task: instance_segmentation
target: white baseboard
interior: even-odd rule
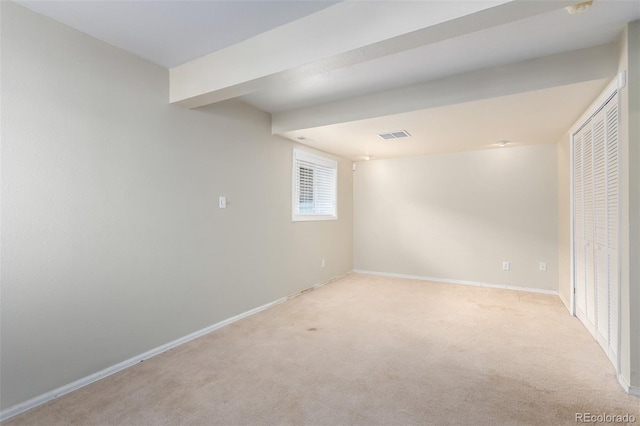
[[[350,271],[345,274],[338,276],[332,278],[327,281],[321,282],[313,285],[291,294],[286,297],[286,300],[289,300],[324,286],[330,283],[345,277],[354,271]]]
[[[138,355],[90,375],[16,405],[0,412],[0,422],[4,421],[54,399],[69,393],[148,359],[221,328],[232,323],[260,312],[286,301],[291,298],[327,284],[348,275],[344,274],[313,286],[296,293],[290,296],[284,297],[214,324]]]
[[[558,296],[569,312],[570,314],[571,312],[571,310],[570,303],[566,301],[567,300],[563,297],[562,293],[558,292]]]
[[[370,271],[354,269],[353,272],[357,273],[392,277],[412,279],[424,281],[428,281],[463,285],[485,287],[521,291],[537,293],[553,295],[558,295],[558,291],[523,287],[497,284],[460,280],[432,277],[421,276],[402,274],[390,273],[374,271]]]
[[[5,410],[0,413],[0,421],[3,421],[78,389],[153,357],[232,323],[239,320],[257,313],[287,300],[285,297],[240,314],[217,323],[197,331],[133,357],[100,371],[53,390],[16,405]]]
[[[617,377],[619,382],[619,383],[626,392],[631,395],[634,396],[640,397],[640,387],[630,386],[632,385],[628,384],[624,377],[620,374],[619,373]]]

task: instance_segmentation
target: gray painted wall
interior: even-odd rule
[[[217,322],[352,270],[352,162],[339,159],[339,217],[338,221],[291,222],[291,164],[293,143],[271,135],[269,115],[236,101],[192,111],[168,104],[168,71],[9,2],[1,2],[2,91],[1,382],[1,406],[2,410]],[[219,195],[227,196],[228,209],[217,209]]]
[[[571,296],[572,288],[571,273],[572,269],[571,262],[571,207],[570,203],[571,197],[571,153],[570,134],[568,130],[557,142],[558,170],[558,266],[558,288],[559,296],[569,311],[571,311]]]
[[[432,156],[360,162],[354,176],[354,269],[551,290],[558,290],[557,150],[555,144],[516,147]],[[511,269],[508,273],[502,270],[502,261],[511,261]],[[539,261],[547,262],[547,272],[539,271]]]
[[[621,199],[622,213],[620,230],[621,234],[621,297],[622,301],[621,312],[621,374],[624,381],[631,386],[634,394],[640,396],[640,21],[634,21],[628,25],[620,40],[620,57],[619,70],[627,70],[627,85],[619,91],[620,97],[620,116],[621,130],[620,134],[621,170]]]
[[[630,327],[631,341],[631,372],[629,382],[635,389],[635,394],[640,397],[640,21],[635,21],[628,26],[629,38],[629,71],[629,81],[628,86],[629,100],[630,186],[630,255],[630,299],[631,323]]]

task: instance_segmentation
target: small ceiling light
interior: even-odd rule
[[[367,161],[371,160],[371,156],[368,155],[363,158]]]
[[[593,4],[593,0],[589,0],[591,1],[586,1],[569,6],[565,8],[569,14],[574,15],[579,14],[583,12],[587,9]]]
[[[508,141],[504,140],[497,142],[497,145],[500,147],[505,147],[508,143]]]

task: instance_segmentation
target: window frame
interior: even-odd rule
[[[292,207],[291,209],[293,222],[310,221],[315,221],[338,220],[338,165],[337,161],[308,152],[304,150],[294,148],[292,158]],[[334,214],[301,214],[296,212],[296,208],[299,204],[299,195],[297,191],[297,181],[298,177],[296,164],[298,160],[307,162],[335,170],[335,187],[333,195],[333,201],[335,208]]]

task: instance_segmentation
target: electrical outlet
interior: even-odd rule
[[[545,272],[546,272],[547,268],[547,266],[546,262],[539,262],[539,270]]]
[[[325,259],[322,259],[321,262],[321,267],[324,268],[325,266]]]
[[[509,271],[510,269],[510,262],[508,261],[503,261],[502,265],[502,269],[505,271]]]

